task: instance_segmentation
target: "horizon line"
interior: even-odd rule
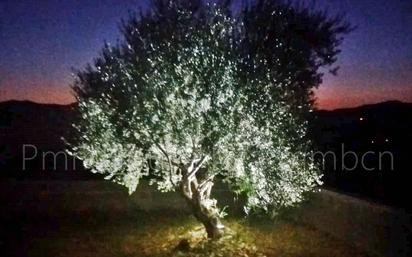
[[[383,104],[388,103],[395,103],[395,102],[408,105],[408,104],[412,105],[412,102],[407,102],[395,99],[390,99],[392,100],[386,100],[378,102],[367,103],[353,106],[344,107],[340,107],[332,109],[324,108],[315,108],[315,111],[337,111],[351,109],[356,109],[364,107]],[[21,100],[17,99],[9,99],[7,100],[0,100],[0,104],[8,103],[12,102],[27,103],[39,105],[58,106],[64,107],[68,107],[76,104],[77,102],[76,101],[69,103],[64,104],[45,102],[39,102],[34,100],[26,99]]]

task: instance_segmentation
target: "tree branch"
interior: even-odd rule
[[[203,163],[207,161],[209,157],[207,154],[200,159],[201,160],[197,159],[193,160],[190,166],[189,165],[190,170],[189,171],[188,178],[195,176],[196,172],[200,169],[203,164]],[[199,163],[196,165],[195,167],[195,163]]]
[[[167,160],[169,167],[169,179],[171,184],[176,188],[177,186],[172,179],[173,173],[173,169],[172,165],[177,166],[175,167],[180,168],[181,165],[178,164],[174,162],[170,159],[168,154],[164,148],[158,143],[154,140],[152,134],[150,134],[151,138],[151,139],[153,142],[165,156]]]

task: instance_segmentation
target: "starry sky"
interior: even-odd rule
[[[74,101],[69,85],[73,82],[72,68],[80,68],[97,56],[105,40],[114,44],[119,37],[118,24],[121,18],[127,16],[129,10],[135,10],[140,6],[147,6],[147,0],[0,0],[0,101],[14,99],[21,100],[25,99],[45,103],[67,104]],[[321,86],[316,92],[318,108],[331,109],[355,106],[389,100],[399,100],[412,103],[412,1],[408,0],[318,0],[317,5],[321,8],[327,8],[331,13],[344,12],[349,21],[358,28],[345,38],[338,64],[341,68],[337,76],[327,74]]]

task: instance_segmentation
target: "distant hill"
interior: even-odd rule
[[[331,140],[336,143],[346,142],[355,140],[362,143],[382,143],[381,140],[387,140],[392,143],[405,144],[405,140],[412,138],[412,103],[405,103],[397,101],[390,101],[371,105],[366,105],[354,108],[339,109],[331,111],[317,111],[315,115],[316,117],[312,124],[315,135],[315,140],[322,145],[325,140]]]
[[[41,179],[58,177],[62,179],[70,178],[90,177],[90,174],[86,174],[80,162],[77,162],[80,172],[76,173],[68,172],[54,172],[54,157],[50,155],[44,165],[47,172],[43,171],[43,158],[42,154],[51,151],[56,154],[66,148],[62,137],[69,138],[72,131],[71,127],[74,117],[73,105],[40,104],[27,101],[8,101],[6,102],[0,102],[0,177],[37,178]],[[23,172],[23,153],[24,145],[32,145],[36,147],[36,151],[30,146],[26,147],[26,157],[31,157],[37,150],[37,157],[33,160],[27,161],[26,169]],[[56,169],[61,171],[61,167],[65,167],[66,162],[63,157],[59,156]],[[68,164],[68,169],[72,170],[73,162],[72,159]],[[49,172],[52,168],[53,172]]]
[[[410,184],[412,149],[412,104],[395,101],[390,101],[377,104],[361,106],[356,108],[340,109],[332,111],[318,111],[315,118],[311,124],[312,137],[318,150],[324,153],[329,151],[335,154],[338,161],[335,169],[333,160],[327,159],[325,163],[324,176],[323,180],[326,186],[352,194],[365,196],[389,204],[412,210],[412,206],[405,197],[412,194],[412,188]],[[342,169],[342,148],[346,153],[350,151],[357,154],[358,162],[364,160],[365,166],[360,165],[351,171]],[[350,167],[357,161],[348,154],[345,165]],[[384,159],[378,157],[379,153],[390,153],[393,157],[393,163],[387,154]],[[374,170],[366,170],[371,168]]]
[[[329,111],[325,110],[320,110],[316,112],[316,116],[321,118],[350,119],[355,119],[370,118],[374,119],[379,118],[383,122],[383,118],[392,119],[395,117],[400,119],[404,122],[410,119],[412,112],[412,103],[405,103],[398,101],[389,101],[375,104],[365,105],[353,108],[346,108],[333,110]]]
[[[395,171],[390,171],[386,165],[384,170],[369,172],[359,168],[351,172],[343,171],[339,169],[335,170],[330,168],[331,163],[327,163],[324,173],[324,180],[327,187],[353,194],[365,196],[390,204],[408,208],[402,196],[412,194],[412,188],[409,184],[408,173],[411,172],[410,163],[412,152],[410,148],[412,144],[412,103],[404,103],[397,101],[390,101],[377,104],[361,106],[354,108],[339,109],[331,111],[320,110],[315,112],[311,124],[310,130],[316,149],[322,152],[333,151],[339,158],[342,144],[344,144],[346,150],[362,154],[368,151],[391,151],[395,157]],[[21,172],[22,162],[22,144],[29,144],[36,145],[39,151],[62,151],[65,147],[61,137],[69,138],[72,131],[71,124],[75,118],[74,105],[39,104],[27,101],[9,101],[0,103],[0,164],[1,176],[36,178],[44,179],[44,174],[59,179],[78,179],[97,178],[80,167],[81,173],[62,172],[38,173],[42,166],[39,157],[31,163],[30,172]]]
[[[390,101],[381,103],[353,108],[339,109],[331,111],[320,110],[315,112],[311,130],[316,143],[321,146],[328,144],[339,143],[351,141],[366,143],[374,141],[378,142],[384,137],[394,143],[404,144],[406,138],[412,138],[412,103],[404,103],[397,101]],[[71,124],[74,118],[74,104],[68,105],[46,104],[40,104],[28,101],[8,101],[0,103],[0,153],[6,153],[13,156],[21,154],[23,144],[33,144],[42,149],[64,149],[64,144],[60,137],[69,137],[72,131]]]
[[[60,138],[68,135],[74,115],[73,114],[73,105],[40,104],[28,101],[8,101],[6,102],[0,102],[0,142],[3,147],[7,146],[7,153],[13,155],[21,153],[21,148],[23,144],[32,144],[44,149],[63,149],[63,143]]]
[[[21,144],[35,144],[45,149],[60,149],[64,146],[61,137],[69,136],[74,115],[73,109],[75,104],[68,105],[48,104],[40,104],[28,101],[13,101],[0,102],[0,141],[2,146],[7,145],[11,154],[16,154],[21,152]],[[360,118],[364,123],[373,121],[373,125],[375,129],[383,129],[402,130],[400,131],[391,131],[391,136],[397,137],[397,134],[404,135],[412,126],[412,103],[404,103],[397,101],[391,101],[370,105],[366,105],[354,108],[339,109],[331,111],[320,110],[315,112],[315,119],[313,123],[315,129],[314,133],[324,134],[324,130],[329,131],[350,124],[360,124]],[[351,131],[341,131],[341,134],[346,134]]]

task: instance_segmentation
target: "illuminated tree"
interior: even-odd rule
[[[348,27],[337,18],[330,19],[324,14],[299,6],[273,1],[259,1],[252,5],[247,5],[234,15],[228,1],[221,4],[205,4],[200,1],[161,1],[154,2],[150,11],[131,16],[122,26],[124,40],[114,47],[106,45],[100,57],[79,74],[74,89],[77,94],[80,118],[75,125],[78,132],[77,139],[71,143],[70,152],[81,160],[94,172],[104,174],[105,178],[126,186],[130,193],[134,192],[141,178],[147,177],[162,191],[178,191],[185,199],[196,217],[205,227],[209,238],[218,237],[225,230],[220,220],[222,214],[211,194],[214,180],[218,175],[236,192],[245,194],[248,200],[244,210],[263,210],[272,214],[282,207],[295,205],[303,199],[304,194],[320,184],[320,176],[311,157],[310,143],[306,136],[307,116],[313,105],[311,90],[320,83],[319,67],[333,65],[341,39],[337,36],[348,31]]]

